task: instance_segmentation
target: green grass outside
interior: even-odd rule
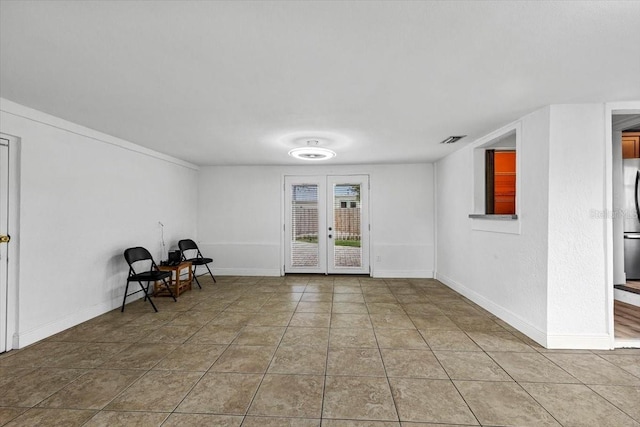
[[[359,240],[335,240],[335,246],[361,247],[361,241]],[[316,243],[318,242],[317,237],[302,237],[297,239],[297,241],[302,242],[312,243]]]

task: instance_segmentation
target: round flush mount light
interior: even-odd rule
[[[321,161],[330,159],[336,156],[335,152],[329,149],[323,148],[318,146],[319,141],[315,140],[307,140],[307,146],[303,147],[296,148],[289,151],[288,154],[293,157],[298,159],[310,161]]]

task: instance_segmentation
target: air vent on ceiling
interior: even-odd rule
[[[450,144],[454,143],[467,136],[468,135],[461,135],[459,136],[451,136],[447,138],[440,142],[442,144]]]

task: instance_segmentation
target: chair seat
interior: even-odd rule
[[[192,263],[192,265],[204,265],[213,262],[213,259],[211,258],[192,258],[186,260]]]
[[[144,272],[130,276],[127,281],[145,281],[143,282],[152,281],[157,281],[171,277],[172,273],[169,271],[148,271]]]

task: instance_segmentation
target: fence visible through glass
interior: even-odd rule
[[[318,234],[319,226],[318,207],[318,185],[312,184],[305,184],[301,185],[292,185],[291,216],[292,220],[291,233],[291,267],[317,267],[319,264],[319,257]]]
[[[333,187],[333,214],[334,221],[333,228],[333,258],[335,267],[362,267],[361,230],[361,184],[335,184]]]

